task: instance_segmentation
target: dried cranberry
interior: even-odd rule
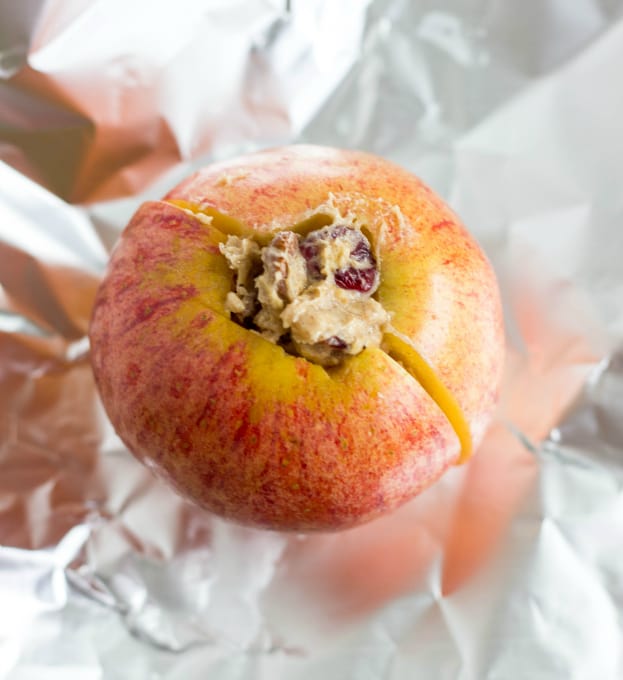
[[[376,285],[378,281],[378,273],[375,267],[363,269],[352,268],[337,270],[334,274],[334,279],[337,286],[343,289],[354,290],[364,293],[370,292]]]
[[[369,245],[366,239],[362,237],[362,239],[357,245],[351,252],[351,257],[359,262],[363,262],[367,260],[372,264],[374,264],[374,259],[372,256]]]

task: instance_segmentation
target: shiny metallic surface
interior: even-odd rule
[[[160,2],[32,0],[0,4],[0,677],[9,680],[260,678],[503,680],[515,678],[617,680],[623,676],[623,352],[623,197],[623,88],[623,2],[612,0],[414,3],[403,0],[194,1]],[[86,333],[94,293],[114,242],[140,201],[160,196],[195,167],[233,153],[293,141],[365,148],[405,165],[443,194],[481,242],[498,272],[505,304],[509,356],[499,413],[477,457],[391,516],[340,534],[297,536],[254,531],[225,523],[185,504],[131,457],[114,434],[98,400],[89,365]]]

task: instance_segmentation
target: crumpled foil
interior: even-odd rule
[[[623,86],[623,2],[616,0],[548,0],[417,3],[400,0],[256,0],[159,2],[30,0],[0,6],[0,678],[14,680],[312,679],[619,680],[623,675],[623,302]],[[396,513],[349,532],[308,536],[255,531],[222,522],[184,503],[128,454],[105,418],[90,372],[86,334],[92,300],[111,247],[140,201],[158,197],[195,167],[231,154],[294,140],[361,148],[381,154],[416,172],[450,202],[487,251],[499,275],[507,318],[508,362],[499,413],[478,455]]]

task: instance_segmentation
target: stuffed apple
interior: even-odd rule
[[[185,180],[160,201],[145,203],[138,209],[116,244],[94,305],[90,329],[92,366],[103,404],[114,427],[129,450],[189,500],[214,513],[243,524],[279,530],[338,530],[367,521],[395,508],[428,487],[450,466],[466,460],[481,440],[495,406],[503,363],[503,325],[497,281],[487,258],[453,212],[415,176],[387,161],[367,153],[301,145],[269,150],[210,165]]]

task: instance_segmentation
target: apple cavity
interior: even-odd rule
[[[111,421],[129,450],[194,504],[239,523],[278,530],[337,530],[363,523],[399,506],[432,484],[450,465],[465,461],[480,442],[495,407],[502,368],[504,340],[500,300],[495,276],[485,255],[451,210],[421,181],[403,169],[371,154],[309,146],[293,146],[270,150],[211,165],[186,179],[161,201],[145,203],[138,209],[116,245],[95,301],[90,329],[92,366],[101,397]]]

